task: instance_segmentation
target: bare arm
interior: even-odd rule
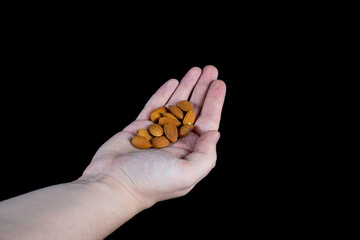
[[[0,239],[103,239],[113,231],[136,214],[146,208],[134,199],[121,184],[114,185],[109,181],[104,178],[93,181],[78,181],[52,186],[35,191],[0,202]]]

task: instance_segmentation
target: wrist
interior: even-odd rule
[[[112,199],[115,205],[114,208],[118,207],[124,207],[128,210],[132,212],[134,215],[143,210],[150,207],[153,204],[150,204],[138,197],[135,192],[128,187],[121,181],[114,177],[110,175],[103,174],[99,174],[95,176],[83,176],[76,180],[71,183],[73,184],[80,185],[96,194],[100,194],[107,198]]]

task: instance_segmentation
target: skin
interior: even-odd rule
[[[162,85],[150,99],[138,116],[137,119],[111,138],[100,147],[80,178],[72,182],[52,186],[28,193],[0,202],[0,233],[1,239],[103,239],[138,213],[160,201],[182,196],[186,194],[202,179],[208,174],[215,165],[217,156],[216,145],[220,136],[218,131],[226,89],[225,82],[217,80],[218,70],[213,66],[207,66],[202,69],[194,67],[189,70],[180,82],[175,79],[171,79]],[[130,141],[139,128],[148,128],[152,123],[149,118],[152,111],[160,106],[175,105],[178,101],[188,99],[193,105],[197,118],[193,132],[164,149],[151,149],[141,150],[132,146]]]

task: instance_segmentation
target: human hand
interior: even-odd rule
[[[175,79],[171,79],[161,86],[149,100],[135,121],[130,124],[110,139],[99,148],[91,162],[84,172],[80,180],[93,179],[105,179],[113,186],[117,185],[126,190],[145,208],[149,207],[159,201],[182,196],[189,192],[198,182],[206,176],[215,165],[217,156],[216,151],[216,145],[220,135],[218,131],[226,89],[225,82],[217,80],[218,72],[214,66],[206,66],[203,70],[196,67],[189,70],[183,78],[180,83]],[[194,127],[194,131],[163,149],[137,149],[131,143],[131,139],[135,136],[138,129],[147,128],[154,123],[149,120],[151,111],[162,106],[175,105],[179,100],[190,99],[197,117]]]

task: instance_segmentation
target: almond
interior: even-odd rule
[[[154,124],[149,127],[149,132],[154,136],[159,136],[163,135],[164,132],[162,127],[158,124]]]
[[[195,121],[195,114],[193,110],[189,110],[191,111],[188,111],[183,120],[183,124],[186,125],[191,124],[193,125]]]
[[[151,140],[152,138],[153,137],[147,129],[140,129],[137,131],[137,135],[145,137],[147,140]]]
[[[161,119],[161,113],[165,112],[167,111],[165,107],[161,107],[156,109],[151,113],[150,119],[152,120],[150,121],[156,122],[160,117]]]
[[[161,117],[159,120],[159,124],[162,126],[167,123],[172,123],[176,125],[177,127],[181,125],[181,122],[179,120],[168,117]]]
[[[186,112],[191,111],[189,110],[193,110],[193,106],[190,102],[186,100],[183,100],[179,102],[178,101],[177,105],[180,109]]]
[[[183,111],[178,107],[176,106],[169,106],[169,111],[177,118],[181,120],[182,118],[183,120],[184,115]]]
[[[183,137],[189,134],[193,129],[193,125],[191,124],[186,124],[188,125],[184,125],[179,128],[179,132],[178,135],[179,137]]]
[[[157,148],[162,148],[167,147],[170,143],[170,141],[164,136],[158,136],[160,137],[155,137],[151,139],[151,143],[152,147]]]
[[[132,144],[136,147],[142,149],[147,149],[151,147],[152,145],[149,140],[142,136],[138,135],[136,135],[131,141]]]
[[[176,142],[179,138],[187,136],[193,129],[196,118],[193,106],[190,102],[186,100],[182,100],[175,105],[171,105],[167,108],[163,107],[159,107],[152,112],[150,118],[154,123],[147,129],[144,128],[137,131],[137,135],[130,141],[135,147],[144,149],[152,147],[157,148],[163,148],[168,146],[172,142]]]
[[[176,142],[178,137],[178,130],[175,124],[172,123],[168,123],[164,125],[164,132],[166,137],[172,142]]]
[[[174,119],[178,119],[172,114],[167,112],[165,112],[160,114],[164,117],[169,117]]]

